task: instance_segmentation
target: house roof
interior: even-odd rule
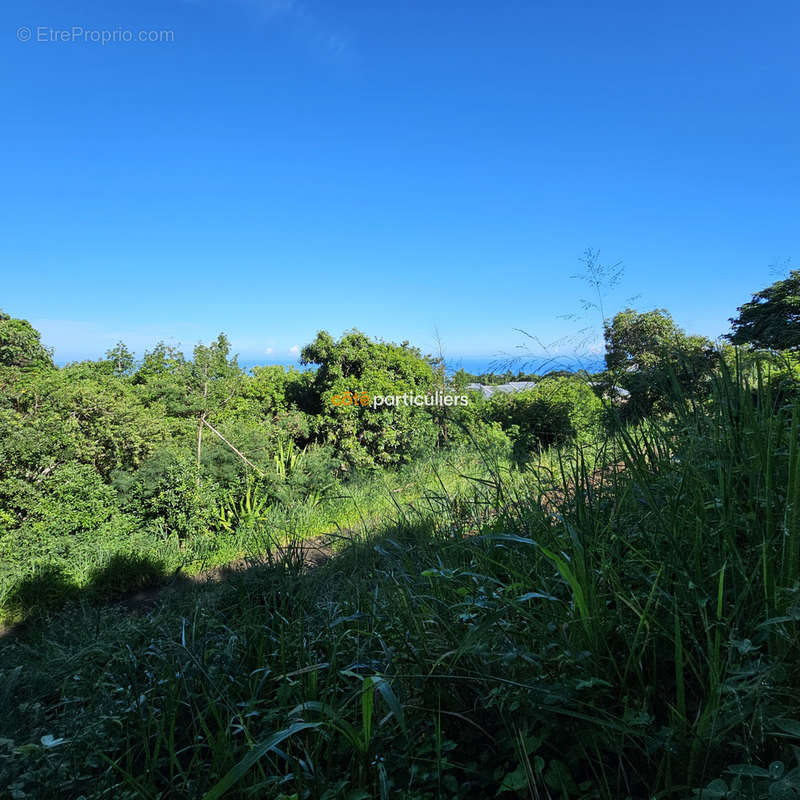
[[[536,383],[531,381],[513,381],[508,383],[496,385],[486,385],[478,383],[471,383],[466,386],[467,390],[480,391],[484,398],[488,398],[497,392],[509,394],[532,389],[536,386]]]

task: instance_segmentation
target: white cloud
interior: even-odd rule
[[[271,347],[267,347],[265,350],[265,354],[270,355],[268,354],[272,354],[273,350]]]
[[[297,345],[293,345],[293,346],[289,348],[289,352],[291,355],[295,355],[299,354],[301,348]]]

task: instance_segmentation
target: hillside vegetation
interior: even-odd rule
[[[3,613],[22,626],[0,639],[0,781],[11,797],[268,798],[800,798],[800,409],[792,355],[729,350],[681,333],[664,312],[621,312],[606,328],[608,372],[587,383],[577,376],[543,378],[533,391],[449,408],[335,408],[330,395],[359,388],[382,394],[452,390],[439,366],[407,346],[376,343],[355,331],[336,341],[323,333],[302,355],[316,370],[238,369],[223,336],[189,360],[162,346],[136,365],[122,346],[105,361],[54,368],[34,332],[16,319],[2,357]],[[129,588],[244,555],[251,566],[213,582],[172,582],[155,608],[137,613],[110,601]],[[302,556],[302,537],[337,530],[336,555],[311,569]],[[627,402],[607,400],[614,385],[630,392]]]

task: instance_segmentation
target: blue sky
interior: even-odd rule
[[[225,330],[244,359],[286,359],[324,327],[336,335],[354,326],[385,340],[408,340],[431,352],[437,328],[447,355],[494,355],[527,343],[519,327],[552,344],[583,326],[561,315],[580,312],[579,256],[588,246],[626,267],[624,283],[606,301],[611,312],[636,295],[636,308],[666,307],[687,331],[716,336],[725,332],[736,307],[778,276],[773,265],[797,264],[800,229],[800,75],[796,59],[800,15],[795,3],[357,2],[318,3],[311,0],[152,0],[56,3],[32,0],[2,4],[0,101],[3,190],[0,202],[0,307],[37,325],[59,360],[98,356],[121,337],[137,352],[163,338],[190,347]],[[92,42],[103,31],[172,31],[172,42]],[[73,26],[88,33],[74,41],[52,41]],[[17,41],[24,26],[32,39]]]

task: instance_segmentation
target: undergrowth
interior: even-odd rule
[[[394,520],[366,533],[353,533],[339,555],[308,571],[297,547],[225,582],[167,595],[158,610],[143,616],[77,602],[66,612],[32,621],[19,633],[1,640],[0,781],[11,797],[220,798],[568,798],[800,798],[800,637],[800,410],[773,395],[766,380],[722,367],[708,405],[677,398],[669,416],[636,428],[622,428],[588,459],[580,448],[530,466],[523,478],[491,464],[461,492],[428,489],[422,502],[394,504]]]

